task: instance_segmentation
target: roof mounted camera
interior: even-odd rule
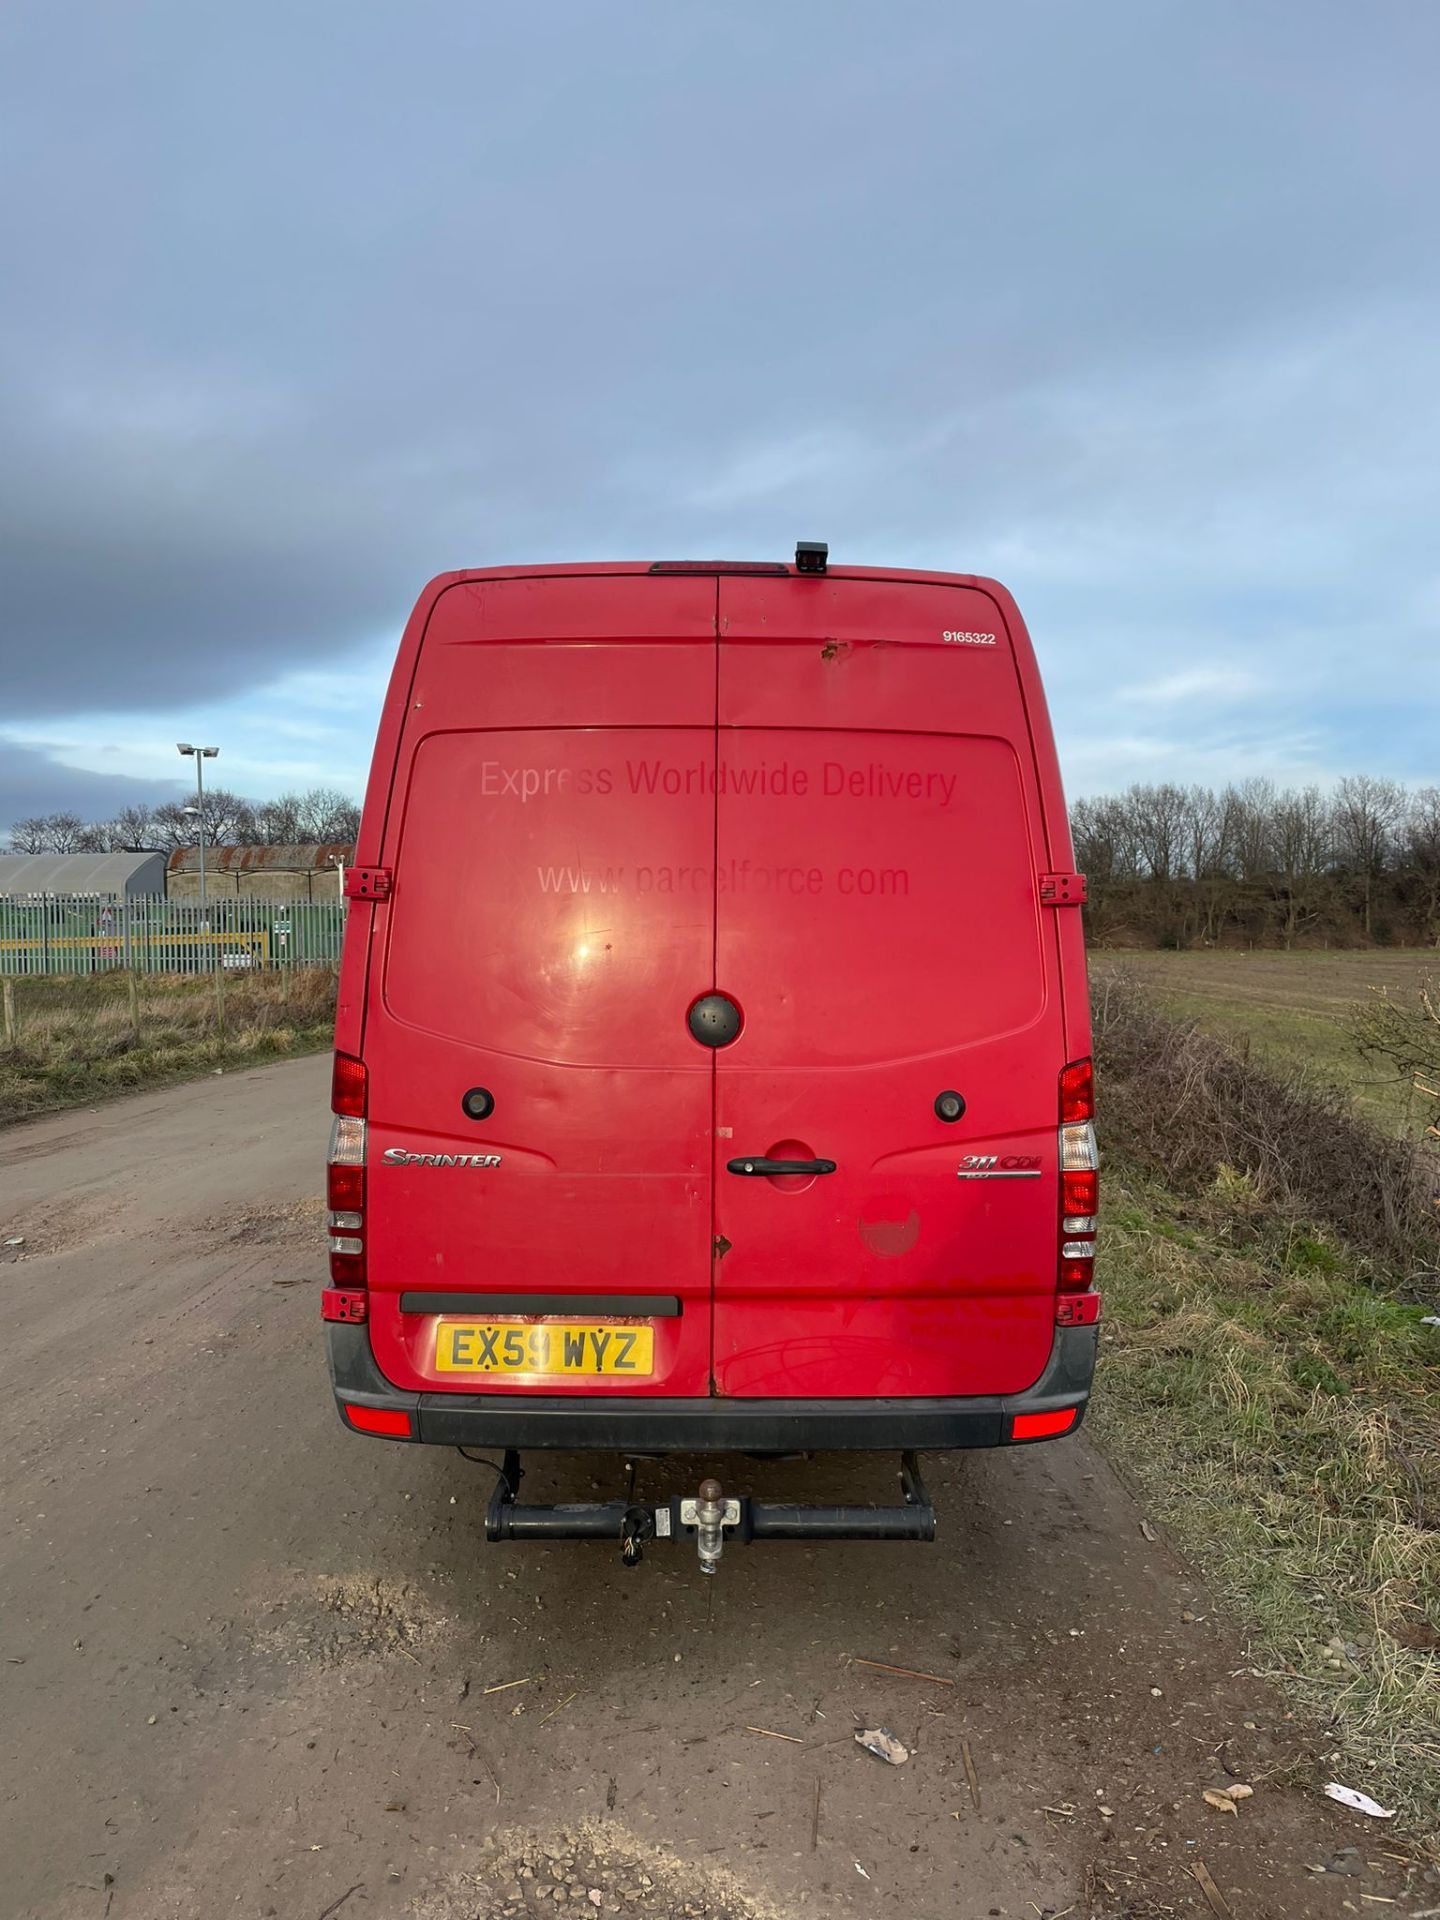
[[[796,542],[795,555],[796,572],[803,574],[823,574],[827,571],[828,559],[828,543],[802,540]]]

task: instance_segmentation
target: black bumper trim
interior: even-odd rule
[[[1013,1395],[957,1398],[795,1399],[658,1398],[422,1393],[393,1388],[374,1363],[367,1326],[327,1322],[330,1371],[338,1403],[411,1410],[420,1442],[494,1448],[660,1452],[863,1450],[944,1450],[998,1446],[1006,1441],[1013,1415],[1076,1407],[1078,1428],[1090,1391],[1098,1343],[1097,1327],[1057,1328],[1047,1367],[1031,1388]]]
[[[499,1293],[406,1291],[400,1295],[400,1308],[403,1313],[451,1315],[465,1313],[533,1316],[580,1315],[609,1317],[676,1318],[682,1316],[682,1300],[674,1296],[608,1294]]]

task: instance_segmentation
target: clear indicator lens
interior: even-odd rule
[[[328,1159],[331,1164],[360,1166],[365,1164],[367,1129],[365,1120],[353,1116],[339,1115],[333,1119]]]
[[[1093,1122],[1066,1123],[1060,1129],[1059,1138],[1061,1170],[1065,1172],[1093,1170],[1099,1168],[1098,1151]]]

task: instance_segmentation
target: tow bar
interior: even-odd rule
[[[525,1504],[517,1498],[524,1472],[517,1449],[507,1449],[486,1513],[487,1540],[609,1539],[619,1541],[624,1565],[638,1565],[648,1544],[658,1541],[694,1540],[701,1573],[715,1574],[728,1540],[743,1543],[763,1539],[930,1541],[936,1536],[935,1512],[913,1450],[901,1454],[899,1474],[903,1505],[801,1505],[727,1496],[718,1480],[706,1478],[695,1495],[650,1501],[635,1498],[635,1462],[627,1462],[629,1493],[625,1499],[558,1505]]]

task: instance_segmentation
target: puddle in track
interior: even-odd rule
[[[502,1831],[487,1842],[487,1858],[478,1871],[449,1880],[444,1886],[418,1896],[404,1911],[415,1920],[517,1920],[522,1916],[567,1913],[578,1916],[627,1914],[639,1920],[785,1920],[781,1909],[718,1863],[682,1859],[645,1841],[618,1824],[596,1820],[565,1829],[539,1830],[518,1828]]]

